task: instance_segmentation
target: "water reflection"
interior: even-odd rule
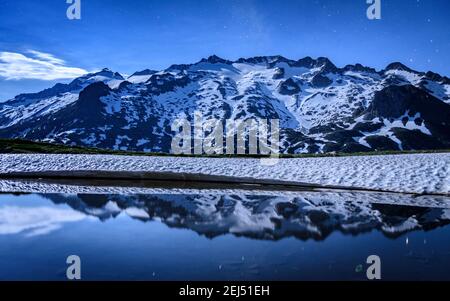
[[[62,227],[62,225],[66,223],[80,221],[87,217],[86,215],[76,211],[68,209],[48,207],[32,207],[26,208],[19,206],[8,206],[0,206],[0,234],[13,234],[26,233],[26,236],[35,236],[48,234]]]
[[[88,280],[357,280],[366,280],[364,270],[359,272],[354,269],[361,264],[364,268],[367,255],[376,254],[383,259],[383,280],[449,280],[450,228],[450,201],[448,197],[403,195],[378,193],[321,192],[276,192],[217,190],[178,190],[166,189],[158,193],[132,194],[0,194],[0,280],[65,280],[66,259],[69,254],[79,255],[83,260],[83,279]]]
[[[172,228],[188,229],[211,239],[226,234],[264,240],[278,240],[288,237],[295,237],[301,240],[311,240],[322,241],[336,231],[346,234],[357,235],[375,230],[379,231],[389,238],[395,238],[407,232],[417,230],[430,230],[450,224],[450,201],[444,197],[417,197],[387,194],[311,192],[302,192],[297,195],[276,195],[266,196],[258,195],[198,194],[194,195],[172,194],[144,195],[119,195],[81,194],[77,195],[47,194],[41,196],[58,205],[66,204],[75,210],[42,207],[26,208],[6,206],[0,207],[0,234],[14,233],[32,230],[32,234],[43,234],[59,228],[59,224],[80,220],[86,217],[94,217],[102,221],[110,220],[124,214],[143,222],[160,221]]]

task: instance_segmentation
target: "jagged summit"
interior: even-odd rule
[[[102,76],[107,77],[113,79],[119,79],[123,80],[124,79],[122,75],[120,73],[116,72],[113,71],[108,68],[103,68],[102,70],[97,72],[86,75],[85,77]]]
[[[276,55],[274,56],[259,56],[247,58],[241,58],[236,61],[236,63],[259,64],[273,64],[283,62],[294,62],[280,55]]]
[[[147,69],[145,69],[141,71],[138,71],[132,74],[130,77],[137,76],[147,75],[151,75],[157,73],[158,71]]]
[[[377,72],[376,69],[369,67],[364,66],[361,64],[358,63],[354,65],[347,65],[342,69],[345,71],[365,72],[371,73],[375,73]]]
[[[232,64],[232,62],[221,58],[216,55],[212,55],[205,59],[205,58],[200,61],[200,63],[204,63],[219,64],[217,63],[226,64]]]
[[[395,62],[390,64],[385,68],[385,71],[393,70],[397,70],[410,72],[414,72],[414,71],[405,65],[399,62]]]

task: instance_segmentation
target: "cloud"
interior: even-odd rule
[[[51,54],[41,52],[33,50],[27,51],[28,56],[20,53],[8,52],[0,52],[0,77],[10,80],[31,79],[47,80],[68,79],[78,77],[88,73],[86,70],[80,68],[70,67],[66,66],[66,62],[64,60],[57,58]]]
[[[48,234],[60,228],[66,223],[77,222],[86,218],[85,214],[68,209],[62,208],[40,207],[28,207],[5,206],[0,208],[0,235],[7,235],[24,233],[27,236],[36,236]]]
[[[51,54],[41,52],[33,50],[29,50],[28,53],[33,55],[38,59],[52,63],[58,65],[64,65],[65,63],[65,61],[57,58]]]

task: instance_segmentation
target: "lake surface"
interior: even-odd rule
[[[443,197],[417,198],[410,196],[352,193],[304,192],[269,195],[254,194],[249,191],[243,194],[120,194],[0,194],[0,280],[66,280],[66,259],[70,254],[81,257],[81,272],[83,280],[366,280],[367,259],[368,255],[379,255],[383,280],[450,280],[450,199]]]

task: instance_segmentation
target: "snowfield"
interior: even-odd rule
[[[439,154],[421,154],[369,156],[280,159],[275,166],[264,166],[259,159],[233,158],[199,158],[120,156],[109,155],[17,154],[6,154],[0,155],[0,176],[17,172],[72,171],[93,171],[142,172],[168,172],[222,176],[271,180],[278,180],[313,184],[338,186],[344,188],[350,187],[408,193],[427,193],[450,194],[450,153]]]

